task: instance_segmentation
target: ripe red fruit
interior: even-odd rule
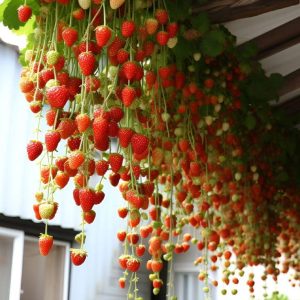
[[[53,245],[53,236],[52,236],[45,234],[41,234],[39,238],[39,250],[41,255],[46,256],[47,256],[51,249]]]
[[[129,146],[131,139],[134,133],[134,131],[130,128],[120,128],[118,134],[119,139],[119,143],[121,147],[126,148]]]
[[[118,209],[118,214],[120,217],[121,218],[125,218],[126,217],[128,213],[128,209],[126,207],[122,207]]]
[[[118,173],[113,173],[109,175],[109,180],[112,186],[117,186],[119,182],[120,178],[120,174]]]
[[[32,14],[32,10],[31,7],[25,4],[26,5],[21,5],[18,9],[18,18],[20,22],[27,22],[29,18],[30,18]]]
[[[148,18],[145,22],[145,24],[146,30],[149,35],[153,35],[157,30],[158,26],[159,25],[157,20],[153,18]]]
[[[119,231],[117,234],[117,236],[120,242],[121,240],[121,242],[125,241],[126,235],[126,231]]]
[[[139,270],[140,266],[140,262],[139,260],[134,258],[129,258],[131,259],[128,259],[126,266],[129,271],[133,272],[137,272]]]
[[[175,22],[171,23],[170,22],[167,26],[167,31],[169,34],[169,38],[172,38],[176,36],[179,29],[179,27],[177,23]]]
[[[85,188],[83,188],[79,190],[79,196],[80,204],[82,208],[83,211],[86,212],[91,210],[94,204],[94,191],[90,190],[92,189]]]
[[[85,250],[77,249],[71,249],[71,259],[72,263],[76,266],[83,264],[86,259],[87,255],[87,252]]]
[[[76,124],[74,120],[70,119],[62,119],[59,124],[57,130],[60,134],[62,139],[66,139],[70,137],[75,131],[76,129]]]
[[[124,289],[125,288],[126,280],[123,276],[122,278],[119,278],[119,284],[120,288]]]
[[[104,160],[99,160],[101,161],[96,162],[96,173],[100,176],[104,176],[107,170],[108,170],[109,164],[108,162]]]
[[[55,151],[61,139],[61,137],[58,131],[50,131],[52,132],[47,132],[45,135],[45,142],[46,148],[48,152],[52,152]]]
[[[36,159],[41,154],[43,150],[43,146],[41,142],[40,141],[32,140],[27,144],[27,152],[29,160],[32,161]]]
[[[78,37],[78,31],[76,29],[69,27],[62,31],[62,37],[64,41],[65,44],[69,47],[70,47],[77,41]]]
[[[89,224],[93,223],[94,220],[96,216],[96,212],[93,210],[89,210],[91,211],[84,212],[84,218],[85,222]]]
[[[119,64],[122,64],[126,62],[129,58],[129,52],[122,48],[118,50],[117,55],[117,60]]]
[[[159,45],[164,46],[168,43],[169,37],[169,33],[165,31],[159,31],[156,35],[156,40]]]
[[[123,73],[126,79],[131,81],[132,80],[134,79],[137,71],[137,67],[136,63],[131,61],[128,61],[124,63],[122,67]]]
[[[121,32],[122,36],[126,38],[130,37],[134,34],[135,30],[135,25],[134,21],[130,20],[126,20],[122,23],[121,28]]]
[[[46,95],[48,102],[52,108],[63,108],[68,100],[69,98],[69,92],[65,85],[61,86],[54,86],[48,89]]]
[[[62,171],[58,171],[55,177],[55,182],[59,187],[61,189],[63,188],[68,184],[70,176],[66,173]]]
[[[145,245],[140,244],[140,246],[139,244],[136,248],[136,255],[140,257],[144,255],[146,249]]]
[[[96,66],[96,59],[93,53],[91,52],[82,52],[78,57],[78,63],[80,68],[83,75],[87,76],[91,75],[94,71]]]
[[[134,153],[139,154],[143,154],[148,148],[149,143],[149,139],[144,135],[140,134],[134,134],[131,139],[131,143],[132,147]]]
[[[75,120],[76,122],[77,127],[79,132],[81,133],[87,130],[87,129],[90,125],[91,121],[89,116],[86,114],[80,114],[78,115],[77,115]]]
[[[123,108],[117,107],[112,107],[109,112],[112,120],[118,123],[119,122],[120,122],[124,115],[124,113],[122,109]]]
[[[107,45],[110,39],[111,39],[112,33],[111,29],[107,26],[103,25],[99,26],[97,26],[95,30],[96,41],[98,46],[102,47]]]
[[[103,202],[101,201],[103,201],[105,197],[105,193],[102,191],[97,191],[99,192],[95,192],[94,197],[94,204],[97,205],[101,203]]]
[[[165,9],[157,9],[155,12],[155,17],[160,24],[162,24],[162,25],[167,23],[169,18],[168,13]]]
[[[103,141],[103,139],[108,138],[109,122],[109,121],[101,117],[99,117],[94,120],[93,125],[94,140],[97,142],[98,141]]]
[[[109,156],[108,161],[111,167],[111,170],[115,173],[117,173],[120,169],[122,165],[123,160],[123,156],[121,154],[117,153],[111,153]]]
[[[85,154],[80,151],[76,151],[71,153],[68,160],[69,164],[69,167],[72,169],[77,169],[84,163],[85,159]]]
[[[133,87],[129,86],[125,86],[122,90],[121,95],[122,101],[125,107],[129,107],[132,104],[136,97],[136,91]]]

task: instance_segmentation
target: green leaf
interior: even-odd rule
[[[186,40],[181,36],[179,36],[177,45],[172,49],[176,57],[176,61],[181,61],[189,57],[194,50],[195,46],[196,45],[192,42]]]
[[[170,18],[171,19],[175,21],[182,21],[188,19],[190,14],[190,9],[192,4],[192,0],[187,0],[183,1],[179,0],[175,1],[169,0],[165,0],[166,4]]]
[[[249,42],[244,45],[244,46],[239,49],[238,47],[237,50],[237,57],[240,59],[244,60],[248,60],[248,59],[256,56],[258,52],[258,48],[256,44],[252,42]]]
[[[222,53],[224,49],[225,45],[225,35],[222,31],[218,30],[213,30],[208,32],[204,35],[200,45],[202,53],[206,55],[214,57]]]
[[[248,114],[245,120],[245,125],[249,131],[250,130],[251,130],[255,128],[256,124],[256,120],[254,116],[252,114]]]
[[[193,17],[191,22],[194,29],[196,29],[202,34],[206,33],[209,30],[210,26],[210,21],[206,13],[202,12],[197,15],[198,16]]]
[[[6,8],[10,1],[11,3],[11,0],[10,0],[5,0],[1,3],[0,8],[0,22],[3,22],[3,15]]]
[[[36,19],[34,15],[30,20],[27,21],[25,25],[16,30],[11,30],[17,35],[25,35],[27,36],[34,31]]]

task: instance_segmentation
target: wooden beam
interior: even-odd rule
[[[282,87],[279,91],[279,95],[282,96],[296,90],[300,88],[300,69],[297,70],[289,74],[284,77],[284,83]]]
[[[300,113],[300,95],[298,96],[293,98],[277,106],[282,110],[284,110],[287,114],[292,115],[292,114],[294,115]]]
[[[255,16],[272,11],[288,7],[299,4],[300,2],[299,0],[251,0],[253,1],[246,0],[242,0],[238,1],[234,0],[211,0],[208,4],[202,5],[195,5],[192,9],[192,13],[196,14],[203,11],[206,11],[214,23],[221,23]]]
[[[258,48],[258,54],[257,58],[262,59],[284,50],[297,44],[300,43],[300,17],[292,20],[265,33],[239,46],[241,50],[245,44],[250,43],[255,43]]]

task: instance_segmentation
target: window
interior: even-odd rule
[[[64,241],[55,240],[53,247],[47,257],[40,256],[38,244],[38,232],[43,232],[44,224],[38,224],[28,220],[22,220],[19,218],[14,218],[6,217],[0,214],[0,299],[11,300],[67,300],[69,292],[70,262],[69,256],[71,243],[76,232],[69,229],[63,229],[57,226],[53,226],[51,234]]]

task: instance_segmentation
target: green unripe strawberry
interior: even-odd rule
[[[46,60],[48,65],[55,65],[57,63],[59,56],[60,56],[58,52],[54,50],[50,50],[52,51],[48,51],[46,55]]]

